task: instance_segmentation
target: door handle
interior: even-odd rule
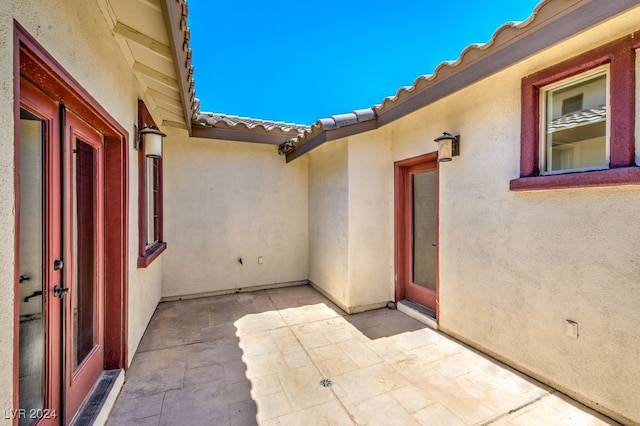
[[[55,285],[53,290],[54,294],[54,296],[59,298],[61,299],[63,298],[65,294],[69,292],[69,288],[64,288],[58,285]]]
[[[30,280],[30,276],[27,275],[27,274],[23,274],[19,276],[19,283],[23,283],[21,282],[26,281]]]
[[[29,302],[29,298],[30,299],[37,296],[40,296],[44,293],[41,291],[34,291],[32,294],[24,298],[24,302]]]

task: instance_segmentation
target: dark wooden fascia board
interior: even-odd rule
[[[356,134],[376,129],[378,127],[375,119],[365,121],[333,129],[327,130],[327,141],[339,139],[350,136]]]
[[[214,139],[233,141],[258,143],[275,145],[279,145],[284,142],[295,137],[295,135],[277,134],[271,134],[258,132],[242,129],[234,129],[228,128],[226,129],[210,127],[198,127],[192,126],[192,136],[201,138]]]
[[[378,127],[375,119],[365,121],[333,129],[323,130],[315,136],[286,155],[286,161],[290,162],[326,142],[339,139],[353,135],[376,129]]]
[[[185,40],[185,34],[180,28],[183,11],[183,6],[178,0],[161,0],[161,5],[165,22],[165,26],[167,30],[172,51],[175,70],[178,77],[179,92],[185,121],[190,137],[192,133],[190,124],[192,118],[191,107],[192,105],[190,93],[190,79],[187,68],[190,66],[187,56],[188,46],[185,50],[185,44],[188,44],[188,40]]]
[[[378,127],[383,126],[436,101],[534,54],[631,8],[640,4],[639,0],[623,0],[614,2],[597,0],[593,0],[548,24],[539,26],[510,43],[506,46],[486,55],[481,59],[466,66],[460,65],[460,69],[452,75],[437,82],[396,105],[378,112]]]
[[[286,163],[290,162],[319,146],[327,141],[327,133],[323,130],[300,146],[286,154]]]

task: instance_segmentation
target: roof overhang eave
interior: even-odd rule
[[[192,133],[192,121],[198,112],[198,102],[195,96],[195,84],[193,78],[193,67],[191,62],[192,52],[189,46],[190,32],[187,26],[187,20],[188,10],[186,2],[173,0],[160,0],[171,47],[176,74],[178,77],[177,81],[179,88],[179,92],[185,121],[190,137]]]
[[[264,130],[231,127],[223,128],[208,126],[200,126],[192,124],[192,136],[201,138],[222,140],[242,142],[261,143],[275,145],[279,145],[296,137],[298,133],[292,133],[276,132]]]
[[[330,129],[325,129],[315,132],[315,134],[308,139],[305,140],[303,144],[297,146],[286,154],[286,161],[290,162],[303,155],[326,142],[343,138],[357,134],[366,132],[377,128],[377,121],[375,118],[369,120]]]

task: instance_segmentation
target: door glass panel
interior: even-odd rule
[[[97,224],[96,220],[97,214],[97,176],[96,153],[93,147],[79,139],[75,139],[73,153],[72,181],[73,187],[73,243],[75,260],[74,265],[72,290],[73,310],[73,365],[74,369],[82,363],[94,346],[96,339],[96,319],[97,309],[96,295],[97,279]]]
[[[412,242],[413,246],[412,255],[412,282],[433,291],[436,291],[436,239],[437,235],[436,220],[436,205],[437,187],[436,172],[427,172],[417,173],[412,176]]]
[[[19,406],[27,413],[44,408],[44,355],[45,347],[43,307],[44,274],[43,273],[44,240],[43,217],[44,177],[43,169],[44,121],[21,108],[20,131],[20,205],[19,230],[20,234],[19,263],[20,278],[19,371]],[[19,425],[28,425],[32,420],[27,416],[19,416]]]

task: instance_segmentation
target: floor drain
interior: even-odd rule
[[[332,386],[333,383],[331,379],[325,378],[321,380],[320,383],[323,387],[328,387]]]

